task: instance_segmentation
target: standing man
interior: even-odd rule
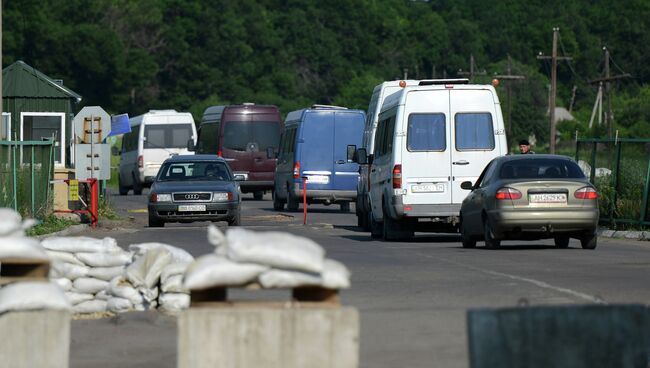
[[[534,152],[530,150],[530,144],[528,140],[524,139],[519,141],[519,145],[520,153],[523,154],[534,154]]]

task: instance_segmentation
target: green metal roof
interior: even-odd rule
[[[2,80],[3,98],[19,97],[36,98],[56,98],[75,99],[75,102],[80,102],[82,98],[81,96],[67,88],[58,84],[51,78],[32,67],[21,61],[16,62],[3,69]]]

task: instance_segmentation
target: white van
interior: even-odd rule
[[[370,172],[369,199],[371,212],[369,218],[372,236],[392,240],[411,237],[415,231],[456,232],[460,207],[468,191],[460,189],[462,181],[475,181],[490,160],[507,153],[507,146],[503,118],[497,94],[491,85],[471,85],[432,80],[420,82],[418,86],[407,87],[387,97],[380,111],[374,142],[374,153],[368,156]],[[363,161],[363,150],[357,155]]]
[[[118,178],[119,182],[119,191],[121,195],[126,195],[131,188],[136,195],[142,194],[142,187],[149,187],[157,174],[162,162],[171,156],[180,154],[185,155],[194,153],[187,150],[188,142],[191,138],[196,143],[196,129],[192,115],[187,112],[178,112],[174,110],[152,110],[147,113],[130,119],[131,132],[123,136]]]

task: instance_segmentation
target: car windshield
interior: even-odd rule
[[[529,158],[517,160],[509,161],[501,166],[499,173],[499,178],[504,179],[577,179],[585,177],[583,172],[575,162],[563,159],[545,158]]]
[[[212,161],[200,161],[196,162],[188,162],[166,163],[162,166],[157,177],[157,181],[216,181],[231,181],[232,179],[230,171],[225,163]]]

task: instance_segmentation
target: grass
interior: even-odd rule
[[[53,233],[63,230],[73,225],[77,224],[77,222],[70,220],[59,218],[53,215],[49,215],[37,225],[30,229],[26,232],[28,236],[35,236]]]
[[[106,197],[100,197],[98,208],[98,213],[99,219],[104,219],[115,220],[119,219],[119,216],[115,210],[111,201]]]

